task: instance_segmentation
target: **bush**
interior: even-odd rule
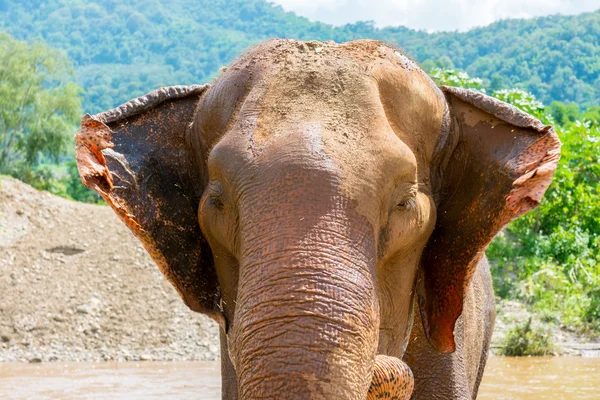
[[[541,356],[553,354],[554,349],[549,332],[540,327],[533,327],[531,317],[525,324],[514,326],[508,333],[504,345],[500,352],[504,356]]]
[[[589,292],[588,294],[590,301],[588,306],[585,312],[585,318],[588,323],[594,324],[596,329],[600,329],[600,289],[596,289]]]

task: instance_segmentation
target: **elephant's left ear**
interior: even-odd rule
[[[486,247],[503,226],[537,206],[550,183],[560,157],[560,142],[552,127],[543,125],[540,121],[510,105],[475,91],[451,87],[442,87],[448,103],[450,121],[446,138],[438,155],[436,190],[437,218],[436,227],[422,255],[422,269],[424,277],[418,286],[420,308],[425,331],[431,344],[442,353],[454,352],[455,347],[453,332],[456,320],[462,312],[464,298],[467,288]]]
[[[205,180],[202,168],[188,141],[188,129],[194,118],[200,98],[208,87],[195,85],[165,87],[133,100],[117,108],[94,116],[86,115],[81,122],[81,129],[75,138],[77,149],[76,153],[78,169],[83,183],[100,194],[141,242],[157,264],[160,270],[176,289],[188,306],[195,311],[204,313],[222,323],[218,305],[219,291],[211,250],[201,232],[197,218],[197,211]],[[102,246],[101,237],[97,245]]]

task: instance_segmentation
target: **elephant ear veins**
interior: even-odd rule
[[[451,87],[442,87],[450,109],[450,135],[455,140],[449,140],[448,156],[439,157],[446,165],[437,166],[441,172],[436,183],[441,190],[437,200],[438,217],[434,231],[423,253],[422,266],[424,277],[418,286],[420,307],[425,331],[433,347],[444,353],[453,352],[455,348],[453,331],[456,320],[462,312],[463,300],[472,277],[490,241],[507,223],[537,206],[550,183],[560,157],[560,142],[552,127],[543,125],[540,121],[510,105],[475,91]]]
[[[199,198],[196,187],[202,181],[201,172],[189,167],[193,157],[189,150],[187,129],[195,114],[200,95],[208,88],[204,86],[180,86],[163,88],[131,101],[113,110],[93,116],[87,115],[83,117],[80,131],[75,138],[77,149],[77,163],[81,178],[86,186],[98,192],[142,243],[167,279],[172,283],[188,306],[196,311],[203,312],[216,319],[221,318],[217,308],[218,290],[210,250],[199,228],[196,215]]]

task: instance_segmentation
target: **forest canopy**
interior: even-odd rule
[[[67,52],[74,65],[78,84],[86,90],[83,106],[84,111],[93,113],[109,109],[127,100],[164,85],[204,83],[216,76],[220,67],[229,63],[250,46],[272,37],[344,41],[362,38],[380,39],[399,47],[429,70],[438,67],[463,70],[482,79],[482,86],[490,91],[506,88],[519,88],[529,91],[546,104],[556,101],[579,104],[583,108],[600,103],[600,11],[574,16],[551,16],[525,20],[521,19],[505,20],[466,32],[452,32],[428,33],[401,27],[376,28],[372,22],[360,22],[339,27],[311,21],[285,11],[279,6],[260,0],[173,0],[169,2],[154,0],[97,0],[93,1],[71,0],[0,0],[0,28],[20,40],[43,39],[49,45]]]

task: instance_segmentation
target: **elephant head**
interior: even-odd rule
[[[462,309],[463,297],[475,267],[493,236],[509,221],[536,206],[549,184],[559,156],[559,142],[553,130],[505,103],[473,91],[436,86],[418,66],[394,49],[373,40],[342,44],[273,40],[254,48],[231,65],[212,85],[163,88],[105,113],[84,117],[77,139],[77,164],[84,184],[100,193],[140,240],[190,309],[210,315],[222,328],[223,359],[232,364],[239,398],[323,398],[366,399],[376,368],[394,364],[389,358],[402,358],[411,327],[413,298],[416,294],[429,343],[440,352],[454,351],[453,327]]]

